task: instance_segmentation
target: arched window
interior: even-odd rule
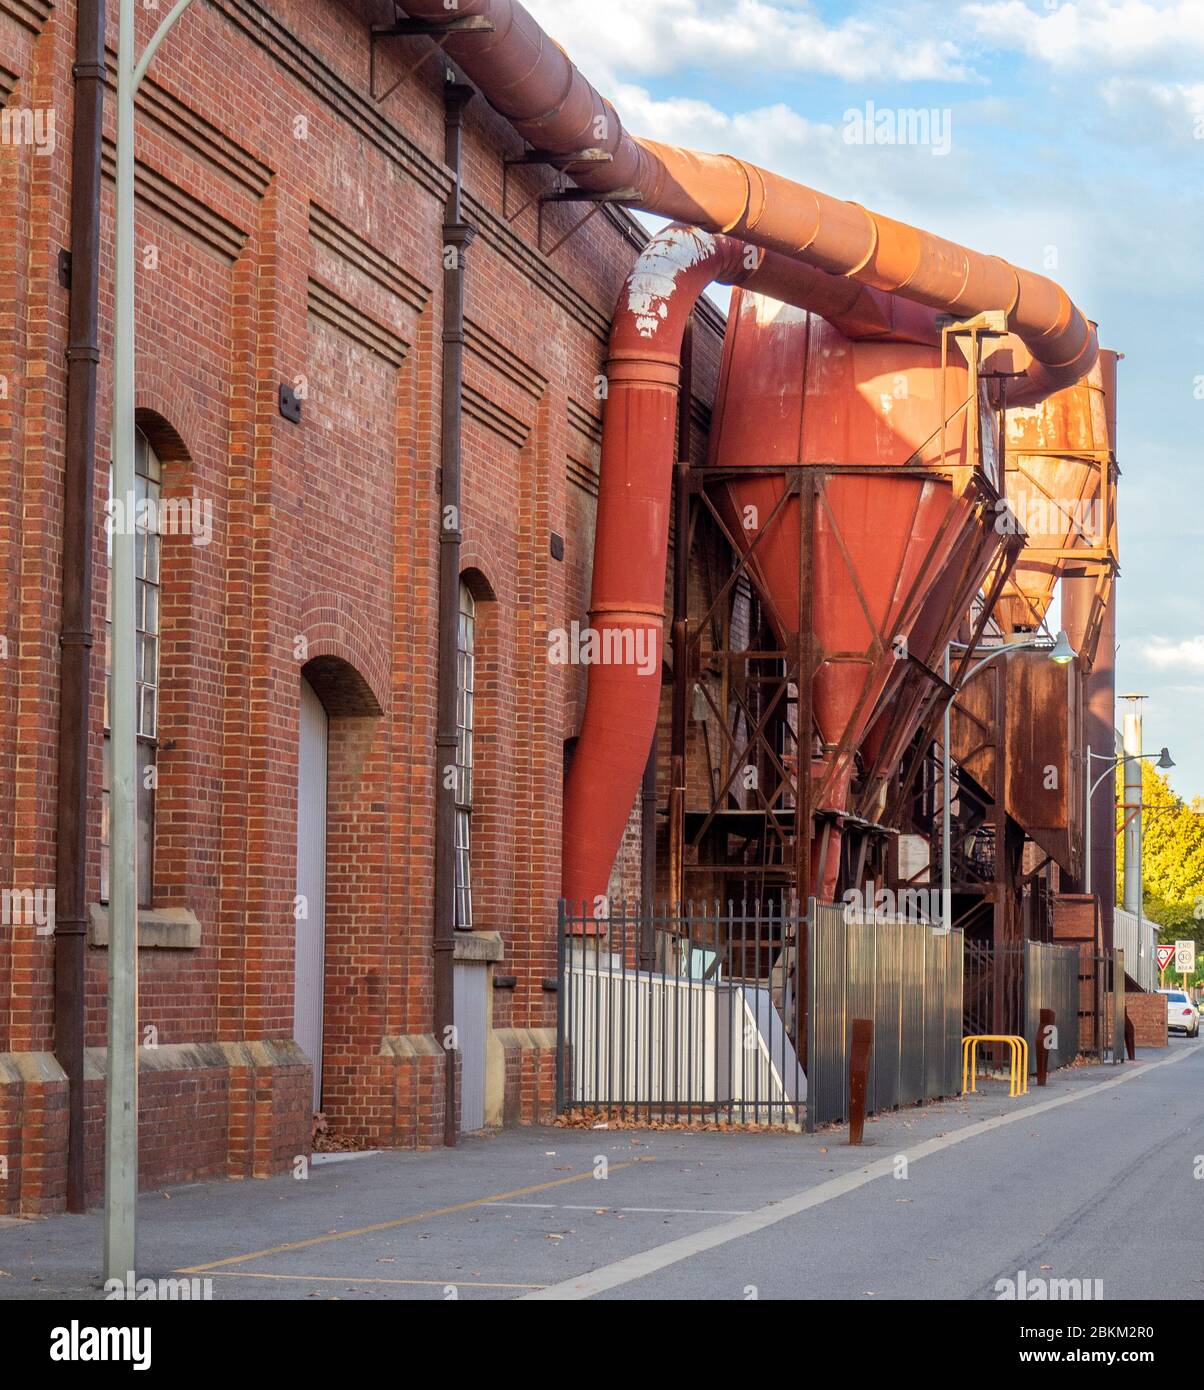
[[[455,863],[456,867],[455,928],[469,930],[473,927],[471,857],[471,825],[473,772],[476,602],[467,584],[462,579],[459,586],[459,616],[457,636],[457,718]]]
[[[127,516],[129,499],[113,499],[115,506],[108,524],[108,565],[112,566],[112,531],[115,524],[135,526],[136,623],[136,710],[138,750],[137,811],[138,905],[151,906],[154,880],[154,791],[156,780],[160,611],[160,531],[158,523],[162,481],[162,464],[141,429],[136,434],[134,516]],[[104,726],[104,775],[102,797],[101,899],[108,902],[109,879],[111,762],[110,747],[112,677],[111,655],[112,583],[106,589],[106,624]]]

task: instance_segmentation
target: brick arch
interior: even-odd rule
[[[336,683],[339,690],[339,713],[382,714],[386,706],[386,694],[389,688],[387,651],[376,635],[366,627],[351,600],[341,593],[325,592],[311,597],[300,619],[298,632],[306,641],[306,659],[314,668],[306,672],[315,688],[329,676],[330,694],[334,695]]]
[[[178,380],[173,383],[169,378],[162,363],[141,357],[137,363],[136,402],[136,423],[147,435],[156,453],[163,462],[186,462],[194,460],[202,433],[201,421],[194,401],[189,394],[181,390]]]
[[[460,554],[460,575],[468,579],[470,590],[478,601],[497,601],[496,576],[502,571],[490,538],[473,536],[472,540],[462,540]]]

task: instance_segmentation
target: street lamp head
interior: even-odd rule
[[[1162,770],[1173,768],[1175,764],[1170,755],[1167,747],[1163,746],[1160,752],[1160,756],[1155,764],[1155,767]]]
[[[1076,659],[1077,654],[1072,648],[1065,630],[1059,630],[1053,647],[1049,653],[1049,659],[1058,665],[1068,665]]]

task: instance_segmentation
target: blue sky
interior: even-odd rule
[[[797,0],[525,0],[531,10],[615,105],[633,133],[707,150],[735,153],[822,189],[1051,275],[1100,326],[1101,343],[1124,353],[1119,388],[1121,564],[1117,690],[1146,692],[1145,746],[1169,745],[1177,764],[1171,784],[1184,797],[1204,795],[1204,376],[1204,0],[981,0],[977,3],[819,3]],[[843,138],[844,114],[869,102],[877,109],[920,108],[951,112],[950,147],[849,145]]]

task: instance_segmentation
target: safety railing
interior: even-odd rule
[[[963,1039],[962,1092],[976,1093],[977,1089],[977,1050],[980,1043],[1007,1045],[1009,1049],[1009,1095],[1013,1098],[1028,1092],[1029,1048],[1024,1038],[1018,1035],[995,1034],[968,1035]]]

